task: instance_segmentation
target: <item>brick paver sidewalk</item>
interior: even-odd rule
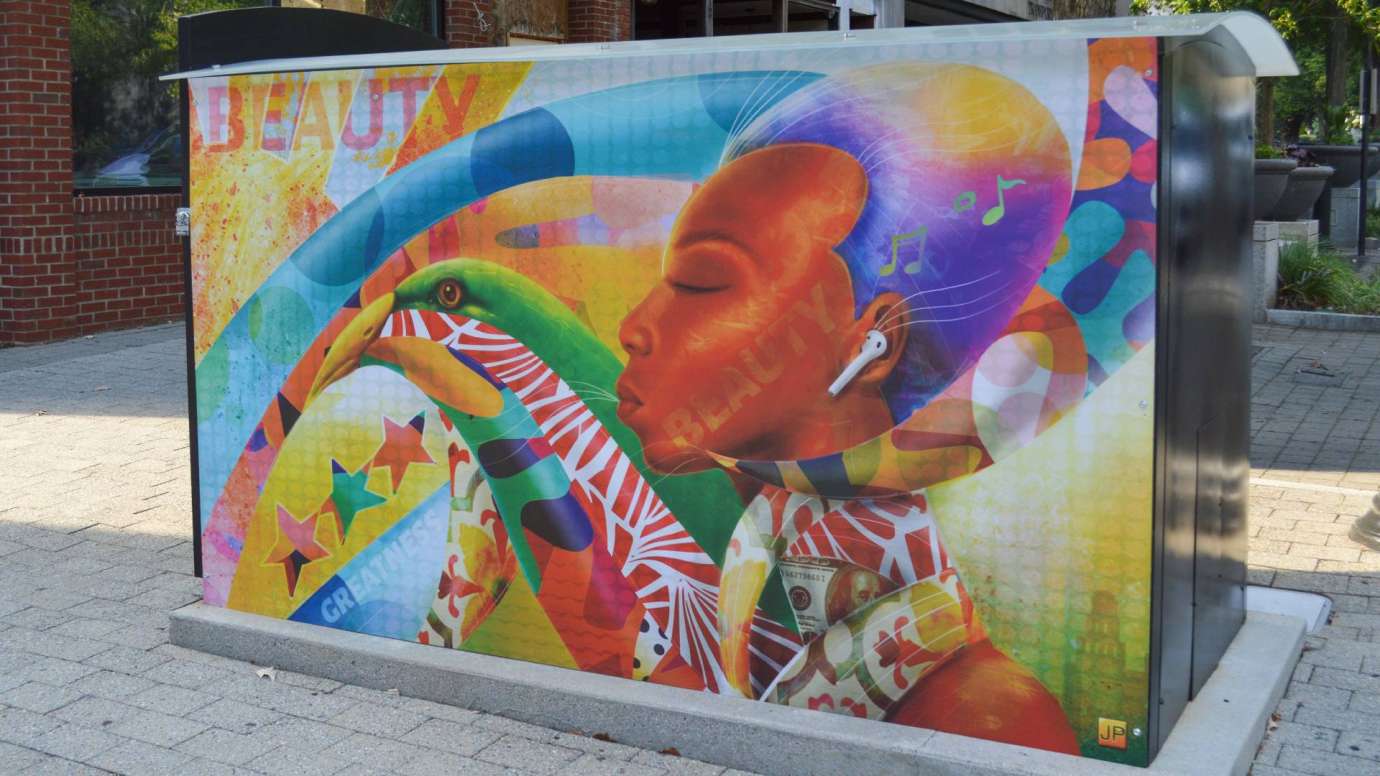
[[[281,671],[270,682],[251,665],[180,649],[167,643],[169,612],[199,597],[199,583],[192,577],[186,407],[181,327],[162,327],[36,348],[0,350],[0,774],[56,773],[209,774],[479,774],[720,774],[722,768],[469,711]]]
[[[1268,735],[1252,771],[1255,776],[1314,774],[1321,776],[1375,776],[1380,773],[1380,555],[1351,540],[1347,534],[1354,519],[1366,513],[1374,493],[1380,489],[1380,335],[1308,331],[1256,326],[1252,400],[1252,481],[1249,523],[1251,579],[1254,583],[1326,594],[1333,599],[1334,613],[1330,624],[1310,638],[1278,713],[1278,727]],[[1319,365],[1338,376],[1330,381],[1298,372]]]
[[[0,773],[182,773],[258,772],[274,774],[470,773],[722,773],[721,768],[483,714],[285,672],[270,681],[249,664],[182,650],[167,643],[168,613],[199,594],[190,572],[189,494],[181,329],[162,327],[37,348],[0,350]],[[1334,622],[1312,639],[1255,768],[1256,775],[1301,774],[1380,774],[1380,556],[1349,541],[1346,531],[1380,482],[1380,336],[1327,334],[1258,326],[1253,400],[1252,581],[1327,593],[1336,601]],[[1317,362],[1347,375],[1331,386],[1297,382],[1297,368]]]

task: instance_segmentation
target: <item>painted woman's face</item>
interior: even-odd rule
[[[665,254],[662,280],[624,320],[619,337],[630,358],[617,386],[619,417],[640,436],[649,466],[664,472],[700,470],[714,465],[705,450],[737,458],[778,459],[800,457],[803,439],[831,435],[829,425],[847,422],[830,416],[827,388],[859,347],[852,286],[846,265],[834,250],[855,223],[866,197],[866,175],[853,157],[825,145],[797,144],[771,147],[745,155],[720,169],[691,197],[677,219]]]

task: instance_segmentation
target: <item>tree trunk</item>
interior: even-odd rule
[[[1335,108],[1347,104],[1349,97],[1347,93],[1347,84],[1349,72],[1349,47],[1350,27],[1349,20],[1339,8],[1335,8],[1330,24],[1326,53],[1325,96],[1328,110],[1324,112],[1322,120],[1323,137],[1327,138],[1336,128],[1330,126]]]
[[[1275,140],[1274,115],[1274,98],[1275,78],[1263,78],[1258,82],[1257,91],[1256,137],[1256,143],[1273,145]]]
[[[1286,138],[1288,142],[1296,142],[1303,130],[1305,117],[1301,114],[1295,114],[1284,120],[1282,136]]]

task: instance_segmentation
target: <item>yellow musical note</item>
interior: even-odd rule
[[[916,253],[916,258],[904,265],[904,273],[909,274],[915,274],[921,269],[924,249],[928,228],[923,226],[912,232],[895,235],[891,237],[891,257],[890,262],[882,266],[879,272],[879,276],[886,277],[894,273],[898,263],[900,249],[903,244],[918,239],[919,243]]]
[[[975,206],[976,200],[976,194],[972,191],[962,193],[955,197],[952,207],[954,213],[961,213],[971,209]]]
[[[988,210],[982,217],[982,222],[984,226],[990,226],[1001,220],[1005,214],[1004,191],[1012,188],[1016,186],[1025,184],[1024,180],[1019,180],[1006,181],[998,174],[997,181],[998,205]]]

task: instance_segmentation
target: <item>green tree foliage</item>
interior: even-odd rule
[[[1132,0],[1132,11],[1143,14],[1176,14],[1251,11],[1268,18],[1289,45],[1301,70],[1298,78],[1262,79],[1258,109],[1260,141],[1276,143],[1293,141],[1302,137],[1348,142],[1346,109],[1359,93],[1358,73],[1363,59],[1364,41],[1380,42],[1380,8],[1370,9],[1366,0]],[[1333,47],[1334,60],[1329,64],[1328,47]]]
[[[1251,11],[1268,18],[1285,39],[1292,44],[1308,36],[1326,32],[1327,25],[1333,17],[1342,16],[1357,30],[1365,32],[1373,41],[1380,41],[1380,8],[1369,8],[1366,0],[1132,0],[1132,11],[1141,14],[1172,14],[1215,13],[1233,11]]]
[[[177,17],[197,13],[267,5],[269,0],[72,0],[71,34],[73,74],[74,166],[79,178],[87,181],[95,171],[121,154],[142,145],[146,153],[156,146],[165,152],[176,147],[177,102],[175,85],[158,82],[158,77],[177,69]],[[422,30],[429,19],[425,0],[365,0],[353,3],[333,3],[328,0],[283,0],[282,5],[308,7],[340,7]]]
[[[174,128],[177,120],[176,87],[156,81],[158,76],[176,70],[177,16],[200,12],[263,5],[263,0],[72,0],[71,47],[73,78],[74,168],[81,173],[110,160],[117,152],[135,147],[157,133]]]

